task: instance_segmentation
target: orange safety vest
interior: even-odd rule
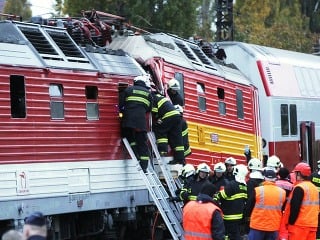
[[[185,240],[199,240],[212,239],[212,216],[215,211],[221,211],[217,206],[210,202],[204,203],[196,201],[190,201],[183,207],[183,222],[184,236]]]
[[[284,203],[286,199],[286,194],[285,190],[281,189],[280,187],[276,186],[274,182],[264,181],[263,185],[255,188],[256,196],[256,202],[251,215],[250,220],[250,227],[257,230],[268,231],[279,231],[282,216],[282,212],[281,210]]]
[[[295,185],[295,187],[300,187],[303,189],[304,193],[299,213],[294,225],[302,227],[317,227],[318,225],[319,202],[319,194],[317,188],[309,181],[302,181]],[[289,197],[289,200],[286,207],[285,213],[286,217],[286,221],[288,221],[288,218],[290,214],[290,208],[291,204],[290,203],[294,190],[294,188]]]

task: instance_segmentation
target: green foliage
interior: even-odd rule
[[[27,0],[7,0],[5,3],[3,11],[3,13],[10,14],[22,17],[22,20],[29,19],[31,18],[32,12],[30,6],[30,5]]]

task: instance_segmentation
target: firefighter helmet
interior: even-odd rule
[[[280,166],[281,161],[280,160],[276,155],[274,155],[270,156],[267,160],[267,162],[266,166],[269,167],[275,168],[279,168]]]
[[[133,83],[140,81],[145,83],[146,87],[150,88],[150,75],[148,74],[143,74],[145,75],[140,75],[135,77],[133,81],[135,82]]]
[[[225,164],[229,164],[235,166],[236,165],[236,161],[233,157],[229,157],[225,160]]]
[[[233,170],[233,174],[235,177],[235,179],[237,182],[246,184],[246,177],[248,173],[249,172],[247,167],[243,164],[239,164],[235,166]]]
[[[318,160],[317,163],[318,168],[320,169],[320,160]]]
[[[199,164],[197,168],[196,172],[198,175],[200,171],[203,172],[209,173],[210,172],[210,168],[206,163],[202,163],[200,164]]]
[[[262,170],[262,164],[261,160],[260,160],[256,158],[252,158],[248,163],[248,168],[251,170]]]
[[[186,164],[182,169],[181,175],[185,178],[189,178],[188,177],[195,174],[195,169],[193,165],[191,164]]]
[[[300,172],[301,175],[306,177],[311,175],[311,170],[310,166],[307,163],[301,162],[297,164],[293,170],[295,172]]]
[[[180,89],[180,83],[174,78],[172,78],[172,79],[168,81],[168,88],[174,90],[179,91]]]
[[[226,171],[226,167],[224,163],[220,162],[214,165],[214,171],[220,173],[224,173]]]

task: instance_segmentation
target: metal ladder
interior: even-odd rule
[[[154,135],[153,132],[148,132],[147,135],[150,143],[152,147],[153,152],[155,155],[158,164],[161,170],[165,180],[168,188],[172,197],[176,196],[176,190],[180,187],[181,189],[181,183],[179,186],[180,180],[176,179],[173,178],[167,163],[164,161],[159,152],[156,144],[156,140]],[[179,215],[177,217],[180,221],[181,223],[182,221],[182,209],[183,205],[182,202],[172,202],[174,203]]]
[[[169,196],[167,192],[153,169],[149,165],[146,174],[142,169],[137,158],[136,157],[127,139],[123,138],[123,142],[131,157],[135,162],[138,170],[144,181],[152,198],[160,213],[164,221],[174,240],[184,240],[183,231],[180,219],[176,218],[179,214],[177,209],[173,203],[169,201]]]

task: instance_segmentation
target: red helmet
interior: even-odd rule
[[[311,174],[311,170],[310,166],[307,163],[301,162],[299,163],[295,166],[295,167],[293,171],[295,172],[299,172],[302,174],[300,175],[306,176],[310,176]]]

